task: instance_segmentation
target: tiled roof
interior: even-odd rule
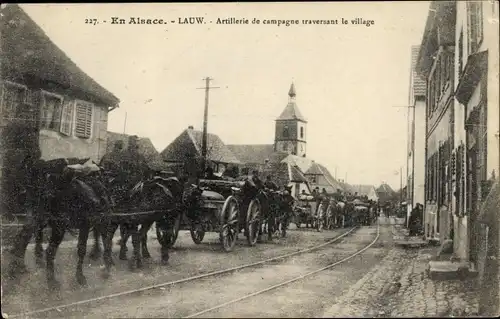
[[[389,185],[385,183],[381,184],[376,190],[377,193],[380,193],[393,194],[395,193]]]
[[[169,145],[161,152],[161,155],[164,160],[172,162],[184,162],[187,154],[195,154],[201,157],[202,141],[202,132],[189,128],[184,131]],[[207,138],[207,158],[212,161],[216,162],[238,164],[240,162],[227,146],[222,141],[217,135],[208,133]]]
[[[281,114],[277,119],[278,121],[283,120],[299,120],[305,122],[307,122],[304,116],[301,114],[295,101],[291,100],[293,101],[289,101],[287,105]]]
[[[297,155],[288,155],[283,161],[295,166],[302,172],[307,172],[306,175],[310,172],[317,173],[314,175],[322,175],[326,179],[327,183],[326,185],[315,184],[310,186],[324,188],[329,192],[335,192],[339,189],[344,190],[344,186],[334,178],[326,167],[308,158],[296,156]]]
[[[160,155],[149,138],[139,137],[138,141],[139,151],[146,159],[149,165],[152,169],[159,170],[163,170],[168,169],[168,165],[162,159]],[[107,131],[107,145],[106,152],[108,153],[112,151],[114,147],[115,142],[121,140],[123,143],[124,150],[128,147],[128,142],[130,135],[119,133],[111,132]]]
[[[294,166],[290,164],[287,165],[290,165],[291,175],[291,181],[294,182],[300,182],[307,183],[308,181],[298,167],[299,166]]]
[[[104,88],[79,68],[61,49],[57,47],[39,26],[16,4],[9,4],[2,11],[1,39],[2,45],[1,60],[2,58],[1,69],[3,75],[28,75],[43,80],[55,82],[70,91],[77,96],[109,106],[118,106],[119,99]]]
[[[415,96],[425,96],[426,94],[426,81],[424,80],[417,74],[416,69],[417,61],[420,49],[420,46],[412,46],[411,50],[412,56],[411,65],[412,87],[412,94]]]
[[[359,195],[364,196],[368,196],[372,190],[375,191],[375,187],[372,185],[353,185],[351,186],[353,190],[353,191],[358,193]]]
[[[320,168],[319,165],[314,162],[313,162],[311,166],[309,168],[305,173],[305,175],[323,175],[323,173]]]
[[[240,162],[248,164],[264,164],[266,159],[270,159],[271,155],[274,151],[274,144],[269,144],[237,145],[232,145],[226,145],[229,149],[236,157]]]

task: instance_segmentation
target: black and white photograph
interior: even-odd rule
[[[67,3],[0,3],[0,174],[1,318],[389,318],[488,317],[500,315],[500,189],[499,2],[495,0],[418,1]]]

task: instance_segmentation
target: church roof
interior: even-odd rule
[[[290,101],[285,108],[281,114],[277,119],[277,121],[286,120],[299,120],[305,122],[307,122],[304,116],[301,114],[295,101]]]
[[[290,99],[287,105],[281,114],[277,119],[277,121],[288,120],[299,120],[305,122],[307,122],[304,116],[301,114],[295,101],[296,92],[294,84],[292,83],[290,87],[289,92],[288,94]]]

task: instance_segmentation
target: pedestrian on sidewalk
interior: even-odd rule
[[[419,203],[418,202],[413,210],[412,210],[409,221],[409,236],[416,236],[421,232],[422,224],[422,220],[423,206]]]

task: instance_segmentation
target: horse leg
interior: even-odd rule
[[[130,235],[129,225],[125,224],[124,225],[120,225],[120,232],[121,236],[120,241],[120,248],[119,259],[122,260],[127,260],[127,249],[126,244]]]
[[[161,263],[164,265],[168,264],[169,256],[170,240],[167,236],[163,236],[162,240],[160,241],[161,249],[160,247],[161,259]],[[162,221],[161,226],[157,223],[156,227],[164,227],[168,229],[168,228],[172,226],[168,223],[170,222]],[[145,234],[145,238],[143,237],[144,240],[148,239],[147,238],[147,231]]]
[[[64,237],[65,231],[65,227],[57,223],[53,223],[50,225],[52,230],[51,235],[48,246],[46,250],[46,273],[48,285],[50,289],[56,289],[60,287],[59,282],[55,279],[54,270],[54,261],[57,250]]]
[[[79,285],[85,286],[87,283],[86,279],[83,273],[83,264],[86,253],[87,242],[89,235],[89,226],[90,225],[86,224],[79,229],[78,240],[77,255],[78,253],[78,260],[76,272],[76,279]],[[94,235],[96,232],[94,228]]]
[[[35,230],[35,261],[36,265],[40,267],[44,267],[43,256],[44,252],[42,242],[43,244],[43,231],[46,225],[45,225],[41,223],[36,223]]]
[[[15,277],[20,274],[24,273],[28,271],[26,266],[24,262],[25,253],[28,245],[35,230],[35,221],[33,220],[23,226],[21,230],[14,239],[13,246],[11,252],[13,259],[9,265],[8,269],[8,273],[10,277]]]
[[[111,273],[111,268],[114,264],[112,257],[112,247],[114,234],[119,225],[113,224],[104,223],[104,224],[99,225],[100,233],[102,237],[103,245],[103,259],[105,266],[103,273],[103,278],[108,279]]]
[[[147,243],[147,235],[153,223],[154,222],[146,222],[141,225],[140,232],[141,246],[142,252],[142,256],[144,259],[148,259],[152,257],[151,256],[148,250]]]
[[[92,260],[96,260],[101,257],[101,247],[99,241],[99,240],[101,236],[98,228],[94,227],[93,230],[94,241],[94,245],[90,254],[89,257]]]
[[[140,242],[140,234],[138,230],[138,224],[133,224],[129,226],[129,233],[131,233],[133,248],[133,258],[131,259],[131,263],[132,267],[135,266],[139,269],[142,268],[142,260]]]

